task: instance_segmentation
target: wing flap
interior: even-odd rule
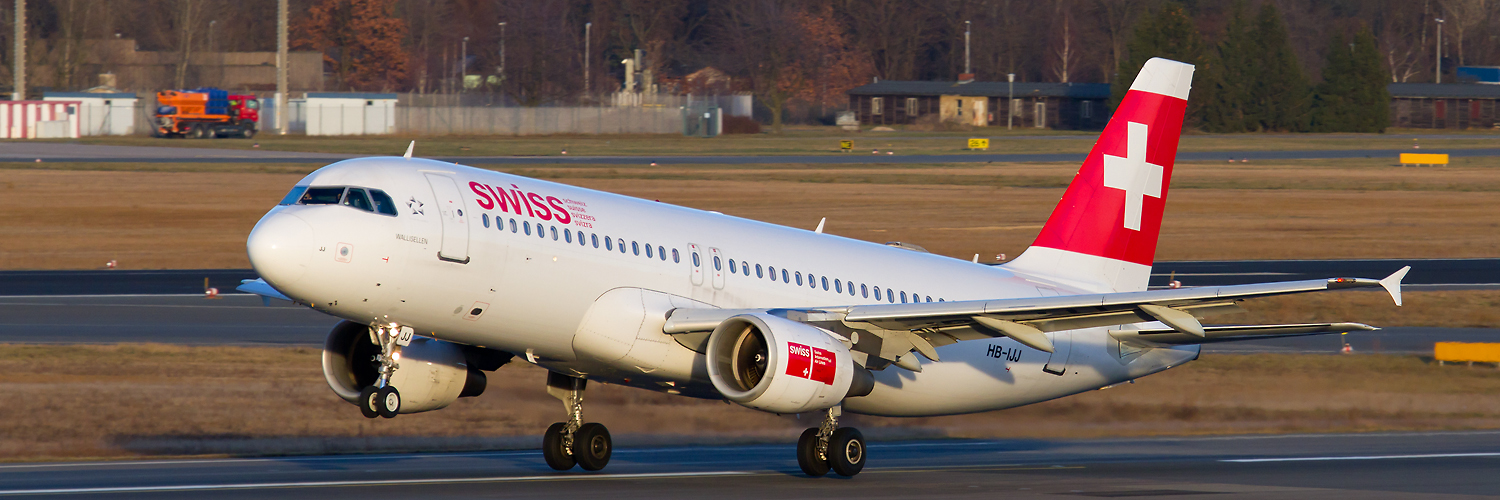
[[[1201,344],[1273,338],[1342,333],[1353,331],[1372,331],[1378,328],[1358,323],[1317,323],[1311,324],[1256,325],[1223,325],[1202,327],[1205,335],[1201,337],[1171,329],[1125,330],[1110,330],[1109,334],[1114,338],[1123,342],[1150,347],[1163,346]]]

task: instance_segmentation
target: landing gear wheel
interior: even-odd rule
[[[364,417],[373,419],[379,416],[379,412],[377,402],[377,394],[378,388],[371,386],[367,386],[361,390],[359,404],[361,412]]]
[[[564,435],[568,424],[561,422],[551,424],[544,434],[542,448],[545,461],[553,470],[564,471],[571,469],[576,464],[576,459],[564,446]]]
[[[866,450],[864,438],[857,429],[850,427],[844,427],[834,431],[828,442],[828,464],[834,472],[842,476],[849,477],[857,475],[863,468],[866,458]]]
[[[398,414],[401,404],[400,394],[393,386],[387,386],[378,390],[376,394],[376,404],[379,415],[386,418],[393,418]]]
[[[612,453],[612,441],[609,433],[604,425],[597,423],[588,423],[581,426],[574,434],[572,456],[581,468],[588,471],[597,471],[603,469],[610,460]]]
[[[799,466],[803,472],[812,477],[820,477],[826,475],[829,471],[829,462],[817,452],[819,428],[809,428],[804,431],[798,440],[797,449],[797,458]]]

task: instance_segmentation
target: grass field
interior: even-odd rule
[[[784,134],[729,135],[708,139],[669,135],[432,136],[375,136],[323,137],[262,135],[251,140],[239,139],[194,140],[139,137],[98,137],[69,141],[85,144],[237,149],[250,149],[256,143],[262,150],[356,154],[360,155],[401,154],[410,140],[417,140],[417,154],[427,156],[553,156],[562,154],[596,156],[637,155],[729,155],[752,154],[777,155],[840,154],[839,140],[854,140],[856,153],[867,154],[873,149],[899,154],[968,154],[967,137],[992,137],[990,153],[1084,153],[1090,148],[1098,131],[1017,130],[985,129],[963,132],[845,132],[831,127],[791,128]],[[1254,151],[1281,150],[1410,149],[1417,143],[1427,152],[1461,149],[1500,147],[1500,131],[1432,134],[1430,130],[1393,131],[1387,134],[1247,134],[1225,135],[1193,134],[1184,136],[1179,147],[1183,151]],[[1424,137],[1414,138],[1403,132],[1413,132]]]
[[[463,399],[441,411],[368,421],[324,386],[316,350],[303,348],[183,347],[154,345],[46,346],[0,345],[0,389],[9,400],[0,410],[0,461],[217,454],[241,455],[535,447],[545,426],[562,418],[561,404],[544,393],[544,371],[519,361],[490,374],[490,386],[482,397]],[[1242,433],[1468,429],[1500,427],[1500,373],[1493,367],[1440,367],[1411,356],[1225,355],[1214,356],[1125,385],[1013,410],[963,416],[904,419],[852,416],[844,419],[874,439],[953,437],[1086,437]],[[693,400],[604,384],[591,384],[586,399],[588,420],[606,423],[620,444],[771,441],[789,443],[817,417],[776,416],[721,402]]]

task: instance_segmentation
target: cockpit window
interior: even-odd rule
[[[343,203],[346,206],[350,206],[361,210],[373,212],[374,209],[364,189],[358,188],[349,188],[345,195]]]
[[[345,188],[341,187],[315,187],[313,188],[308,188],[300,199],[299,204],[310,205],[328,205],[340,203]]]
[[[370,197],[373,202],[376,212],[386,215],[396,216],[398,212],[395,204],[391,197],[382,190],[372,189],[369,192]]]
[[[281,201],[278,205],[292,205],[298,202],[304,193],[308,188],[308,186],[295,186]]]

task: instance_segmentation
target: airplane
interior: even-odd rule
[[[1033,244],[1014,260],[994,266],[927,253],[910,244],[879,244],[454,164],[405,156],[340,160],[308,175],[259,221],[247,238],[247,255],[262,279],[245,281],[240,290],[293,301],[343,319],[327,336],[321,358],[329,388],[372,418],[437,410],[484,391],[488,373],[518,358],[549,370],[545,389],[563,403],[563,419],[544,431],[542,455],[552,469],[601,470],[613,454],[607,427],[584,419],[584,397],[589,381],[697,398],[727,400],[765,413],[822,415],[821,423],[802,432],[795,451],[799,466],[808,476],[857,475],[867,462],[866,443],[858,429],[838,425],[842,413],[888,416],[936,416],[1009,409],[1130,381],[1196,360],[1206,343],[1375,329],[1364,324],[1204,325],[1201,319],[1237,311],[1246,298],[1382,286],[1399,307],[1401,282],[1409,266],[1383,279],[1339,278],[1226,286],[1147,289],[1194,69],[1193,65],[1157,58],[1146,63]]]

